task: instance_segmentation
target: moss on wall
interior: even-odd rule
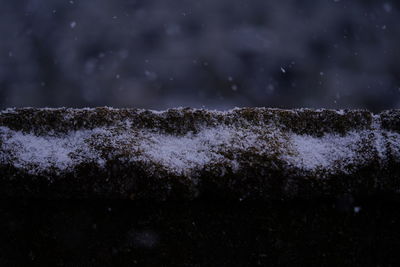
[[[162,112],[134,109],[114,109],[105,107],[92,109],[37,109],[33,108],[9,109],[0,112],[0,196],[55,197],[79,198],[92,196],[137,199],[189,199],[209,195],[227,198],[244,198],[257,199],[307,197],[348,193],[361,194],[371,194],[379,192],[399,192],[400,120],[399,111],[393,110],[376,115],[364,110],[315,110],[307,109],[287,110],[260,108],[242,108],[223,112],[185,108],[168,110]]]

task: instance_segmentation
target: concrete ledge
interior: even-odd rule
[[[145,199],[163,200],[170,199],[192,199],[206,196],[242,199],[281,199],[298,197],[307,198],[348,194],[367,195],[385,192],[398,193],[400,189],[400,111],[392,110],[376,114],[363,110],[314,110],[306,109],[288,110],[257,108],[243,108],[223,112],[191,109],[173,109],[161,112],[147,110],[102,108],[90,109],[45,109],[23,108],[0,111],[0,197],[76,198],[98,197],[102,198]]]

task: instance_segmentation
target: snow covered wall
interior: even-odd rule
[[[168,199],[193,199],[199,197],[208,197],[244,199],[276,199],[299,197],[332,196],[346,194],[368,195],[379,193],[397,193],[400,189],[400,111],[392,110],[376,114],[363,110],[316,110],[304,109],[288,110],[257,108],[244,108],[227,111],[214,111],[191,109],[172,109],[162,112],[146,110],[101,108],[91,109],[48,109],[20,108],[0,111],[0,197],[79,198],[96,197],[163,200]]]

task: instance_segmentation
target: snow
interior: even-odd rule
[[[400,134],[392,132],[385,132],[388,148],[393,156],[394,156],[399,159],[400,159]]]
[[[111,146],[114,154],[126,150],[130,151],[131,161],[159,163],[170,171],[177,174],[187,174],[194,170],[201,169],[208,164],[218,162],[223,162],[235,168],[237,164],[234,159],[228,159],[222,154],[226,147],[238,150],[245,150],[252,146],[256,146],[259,136],[251,132],[247,133],[238,131],[231,127],[220,127],[206,128],[197,134],[189,133],[183,136],[178,136],[158,133],[149,130],[116,132],[114,128],[99,128],[91,130],[74,131],[60,137],[48,136],[37,136],[33,134],[26,134],[11,130],[6,127],[0,127],[0,138],[3,142],[0,163],[11,162],[14,166],[28,171],[32,174],[37,174],[53,168],[62,171],[68,169],[84,162],[97,162],[99,166],[103,166],[106,159],[102,158],[100,151],[96,150],[95,146]],[[131,128],[130,123],[126,123],[126,129]]]
[[[95,151],[89,148],[85,140],[94,133],[88,130],[72,132],[65,136],[60,137],[44,136],[38,136],[31,134],[26,134],[16,131],[11,130],[6,127],[0,127],[0,133],[3,143],[1,149],[1,163],[11,161],[14,167],[26,170],[31,174],[38,174],[47,170],[48,171],[53,167],[56,171],[65,170],[85,161],[98,161],[99,164],[104,164]],[[74,160],[73,154],[80,151],[81,155]]]
[[[221,124],[200,128],[197,133],[189,132],[183,135],[164,133],[154,129],[143,128],[137,129],[131,121],[118,122],[118,126],[112,126],[72,131],[65,133],[51,133],[39,136],[32,133],[26,133],[12,130],[4,126],[0,126],[0,164],[11,164],[16,168],[24,170],[31,174],[38,174],[51,172],[72,171],[77,165],[88,162],[97,164],[100,168],[104,167],[107,159],[115,155],[124,155],[131,162],[144,162],[162,167],[170,173],[178,175],[194,176],[200,171],[213,164],[220,163],[233,171],[238,171],[244,159],[239,157],[241,152],[248,152],[259,155],[266,155],[270,158],[276,158],[285,162],[291,168],[298,171],[312,172],[322,170],[327,173],[339,172],[343,173],[350,172],[354,166],[360,166],[378,158],[383,163],[389,153],[400,159],[400,134],[380,129],[379,116],[375,116],[370,129],[349,131],[343,135],[335,133],[326,133],[320,137],[303,134],[298,134],[273,124],[250,125],[246,127]],[[153,114],[162,116],[162,112],[153,111]],[[12,110],[1,111],[11,113]],[[345,111],[337,111],[342,115]],[[105,155],[104,148],[108,149]]]
[[[356,160],[360,163],[359,155],[356,151],[362,138],[359,132],[351,132],[344,136],[333,134],[328,134],[319,138],[306,135],[298,135],[296,134],[292,135],[291,141],[297,153],[286,158],[288,162],[300,169],[312,171],[318,169],[323,169],[331,171],[340,167],[352,164]],[[343,170],[346,168],[340,168]]]
[[[198,135],[188,134],[188,135],[180,137],[170,135],[150,134],[146,134],[147,138],[147,142],[143,143],[142,145],[145,155],[151,159],[180,173],[185,171],[186,169],[190,169],[198,166],[202,166],[210,162],[211,159],[217,160],[222,158],[222,156],[217,154],[211,149],[213,146],[217,146],[224,143],[223,139],[228,137],[229,133],[214,131],[208,131]]]
[[[146,132],[142,133],[141,139],[146,141],[141,143],[140,148],[144,154],[150,161],[158,163],[178,174],[186,174],[191,171],[197,169],[202,169],[207,165],[211,163],[222,162],[235,168],[238,163],[234,160],[226,158],[223,154],[226,148],[240,150],[246,150],[250,147],[256,145],[257,134],[251,133],[246,135],[234,128],[230,127],[217,127],[213,128],[206,128],[197,134],[190,133],[183,136],[177,136],[161,134],[157,134]]]

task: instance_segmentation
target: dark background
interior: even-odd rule
[[[238,266],[347,266],[378,267],[399,266],[400,215],[399,198],[386,199],[382,196],[377,199],[362,200],[352,203],[338,199],[337,201],[315,199],[308,201],[296,200],[285,203],[235,202],[203,201],[195,203],[179,202],[166,203],[158,205],[128,201],[93,200],[65,201],[40,201],[36,200],[0,202],[0,266],[63,266],[67,267],[94,266],[173,266],[192,267],[215,266],[227,267]],[[352,205],[359,205],[359,211],[355,212]]]
[[[371,0],[288,0],[284,1],[248,0],[84,0],[15,0],[1,2],[0,11],[0,108],[25,106],[72,107],[97,106],[134,107],[158,109],[180,106],[186,106],[225,109],[237,106],[357,108],[368,108],[375,111],[400,107],[400,57],[398,52],[400,44],[400,2]]]

